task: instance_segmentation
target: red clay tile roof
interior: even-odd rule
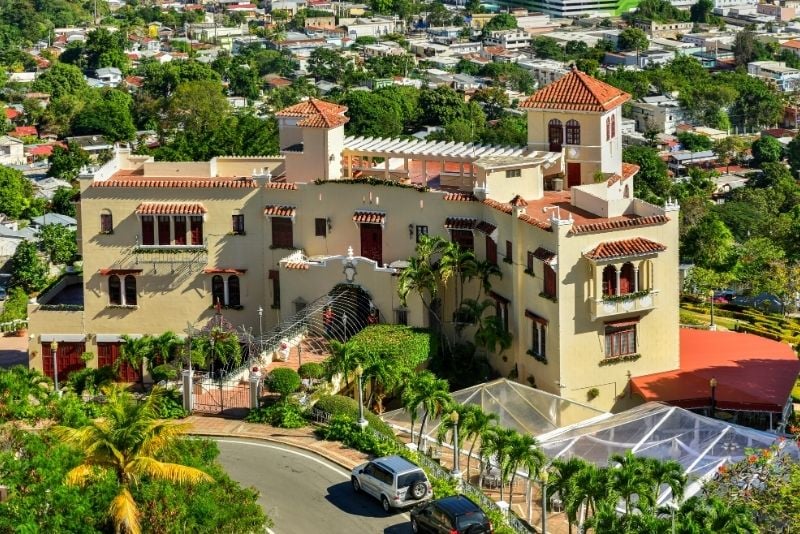
[[[800,40],[790,40],[785,42],[780,45],[783,48],[789,48],[800,49]]]
[[[471,230],[475,228],[477,221],[475,218],[459,217],[447,217],[445,223],[445,229],[467,229]]]
[[[627,163],[622,163],[622,168],[621,170],[622,174],[614,174],[607,182],[607,186],[609,187],[621,180],[626,180],[631,177],[635,175],[641,169],[638,165]]]
[[[596,79],[580,71],[573,67],[572,71],[561,78],[536,92],[520,104],[520,108],[572,111],[604,112],[616,108],[632,97],[623,91]]]
[[[289,217],[294,217],[296,214],[296,206],[278,205],[267,205],[264,210],[264,214],[268,216]]]
[[[567,235],[572,235],[607,231],[625,228],[656,225],[665,223],[669,221],[668,217],[664,215],[655,215],[651,216],[636,217],[614,220],[604,220],[600,222],[577,225],[573,226]]]
[[[13,108],[5,108],[5,111],[4,109],[6,119],[11,120],[12,120],[20,116],[21,114],[20,112]]]
[[[308,116],[297,123],[297,126],[301,127],[322,128],[332,128],[343,125],[349,122],[349,118],[345,116],[336,114],[323,112],[318,114]]]
[[[207,213],[208,210],[201,203],[151,203],[147,202],[139,204],[135,210],[137,214],[142,215],[201,215]]]
[[[305,262],[299,261],[291,261],[284,263],[285,269],[296,270],[309,270],[309,264]]]
[[[38,134],[37,130],[35,126],[18,126],[8,134],[16,137],[23,136],[37,136]]]
[[[633,238],[624,240],[605,242],[600,244],[590,251],[583,255],[590,260],[605,260],[639,256],[666,251],[666,246],[649,240],[644,238]]]
[[[252,188],[257,187],[256,182],[249,178],[185,178],[163,177],[143,177],[139,175],[126,175],[122,173],[117,173],[107,180],[93,182],[91,187],[110,187],[143,188],[153,187],[164,188]]]
[[[538,247],[533,253],[533,256],[537,259],[546,263],[550,263],[554,259],[556,258],[556,254],[542,247]]]
[[[480,221],[476,224],[475,229],[486,234],[490,234],[496,230],[496,226],[492,224],[485,221]]]
[[[54,149],[54,145],[37,145],[28,150],[28,155],[39,156],[48,156],[52,155]]]
[[[680,366],[677,370],[635,377],[631,380],[633,391],[648,401],[660,401],[687,408],[708,407],[710,403],[710,378],[717,379],[716,398],[717,408],[722,409],[782,412],[800,370],[800,361],[790,345],[750,334],[682,328],[679,336]]]
[[[276,113],[276,117],[303,117],[311,115],[315,115],[324,113],[333,114],[340,114],[347,111],[347,107],[338,105],[314,98],[310,99],[286,108]]]
[[[444,200],[447,201],[469,202],[473,201],[477,201],[477,198],[471,193],[453,192],[449,192],[444,195]]]
[[[497,201],[490,199],[486,199],[482,202],[488,206],[498,210],[504,213],[511,214],[512,212],[512,207],[508,204],[501,203]]]
[[[270,189],[293,190],[299,189],[295,183],[279,182],[269,182],[264,186]]]
[[[386,215],[384,212],[366,211],[360,210],[354,212],[353,221],[357,223],[378,224],[384,224]]]
[[[528,203],[519,195],[517,195],[511,199],[510,204],[511,206],[518,207],[524,207],[528,206]]]
[[[552,231],[552,225],[549,223],[535,218],[527,214],[520,214],[519,219],[531,225],[536,226],[544,230]]]
[[[244,274],[248,271],[246,268],[242,269],[238,268],[206,268],[202,271],[206,274]]]

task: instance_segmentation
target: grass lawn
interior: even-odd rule
[[[685,325],[710,326],[710,314],[706,314],[680,308],[680,323]],[[737,320],[730,318],[715,316],[714,321],[717,327],[722,330],[734,330]]]

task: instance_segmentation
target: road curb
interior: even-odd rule
[[[272,437],[264,436],[255,436],[235,434],[221,432],[217,433],[206,431],[188,431],[184,434],[193,436],[213,438],[251,439],[253,440],[279,444],[308,452],[325,459],[333,463],[347,471],[351,471],[359,463],[354,463],[338,455],[324,454],[315,448],[300,444],[290,442]]]

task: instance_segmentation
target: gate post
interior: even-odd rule
[[[250,372],[249,379],[250,409],[256,409],[259,407],[259,403],[261,383],[261,374],[257,367],[253,367],[255,368]]]
[[[187,412],[191,413],[194,407],[193,390],[192,386],[193,376],[193,371],[191,369],[182,371],[182,389],[183,407]]]

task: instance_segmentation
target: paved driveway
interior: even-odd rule
[[[16,365],[28,366],[28,361],[27,351],[28,345],[28,340],[27,336],[21,337],[5,337],[0,334],[0,367],[12,367]]]
[[[252,486],[261,492],[259,503],[275,522],[273,530],[277,534],[329,533],[334,534],[367,533],[402,534],[411,533],[408,515],[404,513],[385,514],[378,502],[362,494],[355,494],[350,485],[349,472],[316,455],[281,445],[241,439],[212,438],[218,443],[221,452],[219,460],[231,477],[245,486]]]

